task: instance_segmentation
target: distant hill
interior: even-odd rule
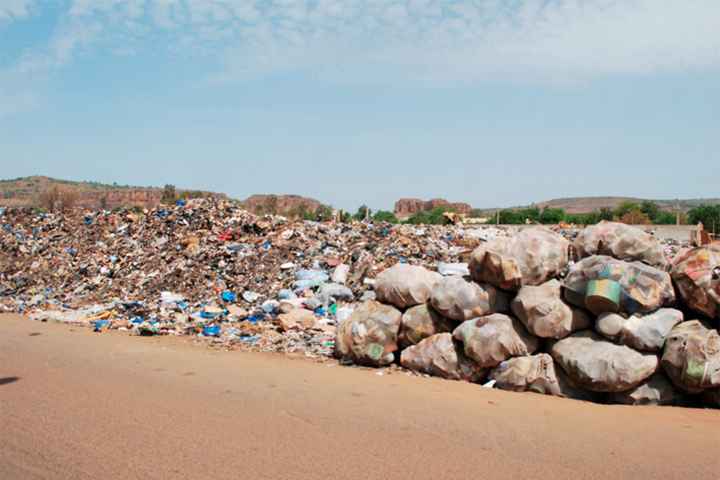
[[[538,208],[562,208],[568,213],[574,214],[581,213],[587,213],[604,208],[614,209],[624,202],[631,202],[640,203],[649,199],[638,198],[632,197],[576,197],[572,198],[567,198],[555,199],[537,203]],[[706,199],[657,200],[649,200],[658,204],[661,209],[669,211],[674,211],[678,207],[683,211],[687,211],[696,206],[703,204],[709,204],[711,205],[720,204],[720,198],[710,198]]]
[[[32,176],[0,181],[0,206],[26,207],[31,206],[37,206],[39,197],[42,193],[56,187],[74,192],[77,196],[76,206],[92,209],[106,208],[111,209],[124,206],[137,206],[147,208],[151,208],[160,204],[164,188],[158,187],[147,187],[112,185],[95,182],[87,182],[71,181],[41,176]],[[194,196],[220,196],[225,197],[225,195],[212,192],[196,191],[177,189],[178,195],[187,194]]]

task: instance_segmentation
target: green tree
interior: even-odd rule
[[[449,211],[453,211],[453,209],[445,207],[437,207],[431,210],[419,212],[411,216],[405,223],[414,224],[425,224],[440,225],[448,223],[448,219],[443,214]]]
[[[688,216],[690,224],[697,224],[698,222],[702,222],[706,231],[707,230],[716,233],[720,230],[720,205],[701,205],[692,209],[688,212]]]
[[[625,201],[620,204],[613,212],[615,217],[619,219],[631,212],[636,211],[641,211],[641,205],[635,202]]]
[[[603,220],[608,221],[612,221],[614,217],[613,216],[613,212],[610,208],[606,207],[602,207],[597,213],[598,217],[598,222]]]
[[[564,210],[560,208],[544,208],[540,214],[539,219],[540,223],[545,224],[557,224],[561,222],[565,219],[566,215]]]
[[[367,218],[369,218],[372,212],[368,206],[364,205],[362,205],[357,211],[353,217],[354,219],[358,221],[362,221],[366,219]]]
[[[652,219],[652,222],[657,225],[671,225],[676,223],[676,214],[671,212],[663,211],[659,211],[657,215]]]
[[[657,219],[661,212],[659,206],[654,202],[647,200],[641,203],[640,207],[640,211],[643,213],[653,222]]]
[[[332,208],[326,205],[321,205],[323,206],[318,207],[315,212],[315,216],[316,220],[322,222],[331,220],[333,213]]]
[[[391,212],[382,210],[375,213],[372,218],[376,222],[385,222],[394,224],[399,223],[398,218]]]
[[[499,216],[499,223],[502,224],[511,225],[516,224],[520,224],[524,223],[524,219],[518,212],[511,210],[505,209],[507,210],[501,210]]]

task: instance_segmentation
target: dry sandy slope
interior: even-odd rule
[[[94,334],[87,330],[0,316],[0,478],[4,480],[46,478],[51,479],[144,478],[327,479],[574,478],[667,478],[716,479],[720,477],[720,412],[687,409],[602,406],[541,396],[484,389],[474,385],[395,374],[378,377],[375,371],[324,365],[272,355],[217,352],[170,339],[133,338],[117,333]]]

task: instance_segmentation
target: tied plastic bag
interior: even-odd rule
[[[401,312],[391,306],[374,301],[368,301],[356,308],[350,316],[340,324],[337,331],[336,352],[341,359],[363,365],[382,366],[392,363],[394,359],[394,352],[398,349],[397,338],[402,316]]]
[[[579,233],[574,243],[575,248],[580,258],[596,255],[607,255],[624,261],[639,261],[665,270],[669,266],[662,246],[656,238],[639,228],[621,223],[603,221],[596,225],[589,226]]]
[[[689,393],[698,393],[704,390],[720,387],[720,336],[717,330],[708,328],[697,320],[680,323],[671,331],[666,341],[661,365],[675,386]]]
[[[374,287],[379,301],[393,305],[399,308],[406,308],[424,303],[429,299],[432,289],[442,276],[423,267],[404,264],[398,264],[384,271],[377,276]]]
[[[720,319],[720,245],[715,244],[691,249],[678,255],[673,263],[672,272],[672,277],[676,284],[681,296],[689,307],[695,311],[712,318]]]
[[[478,382],[485,376],[486,371],[464,355],[462,346],[456,345],[450,333],[439,333],[426,338],[417,344],[406,349],[402,353],[400,362],[402,366],[411,370],[448,379]]]
[[[581,310],[572,308],[561,299],[561,283],[554,279],[539,286],[525,286],[521,288],[511,305],[512,311],[531,333],[542,338],[563,338],[575,331],[589,328],[591,324],[588,315]]]
[[[492,370],[489,377],[496,381],[495,387],[502,389],[521,392],[528,391],[544,394],[562,396],[560,386],[556,375],[553,361],[550,355],[543,353],[531,356],[517,357],[501,362],[496,368]]]
[[[401,349],[418,343],[425,338],[430,337],[438,333],[451,332],[454,326],[452,322],[438,313],[427,303],[410,308],[403,314],[398,339]]]
[[[671,305],[675,300],[675,295],[672,283],[668,273],[639,262],[625,262],[611,257],[598,255],[586,258],[572,266],[564,282],[565,290],[565,297],[568,302],[579,307],[586,307],[586,294],[591,280],[610,280],[618,283],[620,288],[619,305],[620,311],[632,314],[638,312],[648,313],[656,310],[661,307]]]
[[[539,346],[538,339],[530,335],[518,320],[503,314],[494,314],[464,322],[454,330],[453,337],[463,344],[465,354],[476,362],[482,367],[494,367],[503,361],[516,356],[527,356],[535,352]]]
[[[617,345],[590,331],[582,331],[557,341],[550,347],[550,353],[555,361],[559,364],[572,381],[581,387],[597,392],[622,392],[636,387],[652,375],[657,369],[659,361],[657,356],[638,352],[626,346]]]
[[[488,284],[479,285],[475,283],[465,281],[461,276],[449,276],[443,278],[433,287],[430,299],[433,308],[442,315],[453,320],[460,322],[492,313],[498,311],[498,297],[502,295],[492,286]],[[507,306],[507,298],[499,302]]]
[[[513,237],[499,237],[478,247],[473,251],[469,267],[472,278],[478,282],[485,282],[505,290],[517,290],[524,285],[539,285],[561,273],[567,267],[569,242],[560,235],[544,227],[532,227],[523,230]]]

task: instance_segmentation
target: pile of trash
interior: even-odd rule
[[[674,259],[667,258],[661,242],[639,229],[608,221],[579,232],[572,243],[561,235],[543,227],[528,228],[513,237],[499,237],[478,246],[471,255],[467,271],[444,277],[423,267],[398,264],[379,274],[375,282],[376,299],[363,303],[339,326],[336,347],[339,358],[356,364],[382,367],[397,362],[409,370],[450,379],[477,382],[511,391],[527,391],[604,403],[720,406],[720,336],[716,328],[720,317],[720,246],[709,246],[681,250]]]
[[[374,298],[373,281],[377,273],[395,264],[420,265],[443,272],[457,273],[458,262],[482,242],[511,234],[498,228],[465,228],[461,226],[423,226],[358,223],[347,224],[294,221],[278,216],[256,216],[242,209],[236,202],[220,199],[196,199],[150,210],[77,211],[60,214],[39,213],[30,209],[5,209],[0,214],[0,311],[24,313],[32,318],[90,325],[98,331],[109,329],[126,330],[139,335],[192,335],[210,340],[214,343],[264,351],[293,352],[328,358],[333,357],[337,324],[348,316],[358,301]]]
[[[666,244],[640,229],[607,221],[580,231],[532,226],[519,231],[489,226],[424,226],[359,223],[321,223],[249,214],[234,202],[222,199],[199,199],[151,210],[131,210],[46,214],[17,208],[0,211],[0,311],[24,313],[33,319],[87,325],[100,332],[113,328],[139,335],[186,335],[228,348],[291,353],[373,367],[400,367],[422,374],[480,383],[514,391],[529,391],[592,401],[630,404],[717,405],[720,400],[720,245],[693,248]]]

